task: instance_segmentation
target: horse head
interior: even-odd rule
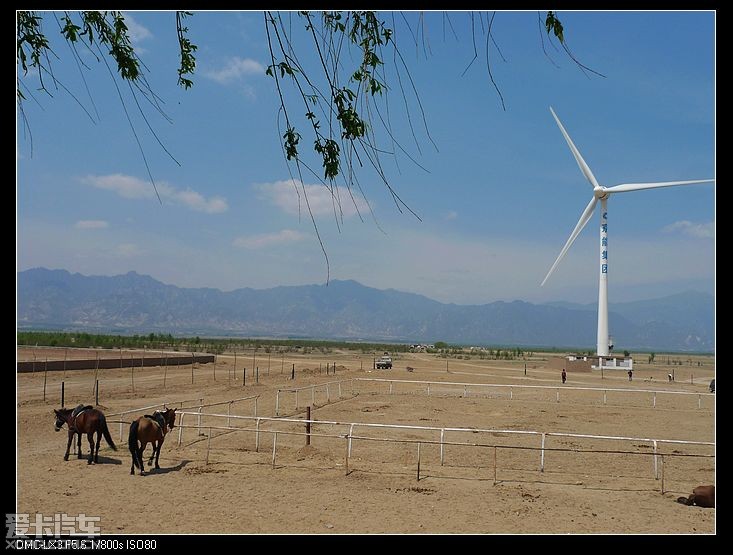
[[[54,409],[55,416],[56,418],[54,426],[55,431],[60,431],[64,424],[68,424],[68,409],[64,409],[58,410],[59,409]]]
[[[166,408],[164,415],[167,424],[170,429],[173,429],[175,426],[176,408]]]

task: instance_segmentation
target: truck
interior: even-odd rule
[[[381,357],[376,361],[375,365],[376,369],[392,369],[392,358],[386,355]]]

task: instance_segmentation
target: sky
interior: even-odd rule
[[[264,72],[271,62],[262,12],[197,12],[186,20],[192,42],[197,45],[194,84],[188,91],[177,86],[177,41],[173,12],[125,12],[130,34],[165,117],[137,93],[148,127],[127,86],[84,46],[77,47],[83,66],[77,66],[51,12],[41,12],[56,57],[50,58],[55,78],[73,94],[43,78],[52,95],[40,91],[38,72],[19,70],[25,93],[25,122],[17,111],[16,202],[18,271],[40,266],[91,275],[113,275],[135,271],[181,287],[211,287],[226,290],[323,283],[329,279],[353,279],[372,287],[415,292],[446,303],[479,304],[502,300],[597,302],[599,210],[544,286],[539,287],[591,197],[592,187],[584,178],[549,111],[551,105],[601,185],[636,182],[715,178],[715,14],[711,12],[558,12],[568,46],[579,61],[605,77],[582,70],[539,29],[537,12],[496,12],[489,49],[490,71],[502,95],[506,110],[487,72],[485,33],[490,16],[460,12],[383,13],[410,74],[391,51],[383,56],[387,92],[376,103],[384,120],[388,109],[391,137],[375,115],[372,127],[388,183],[419,219],[397,204],[363,154],[352,202],[345,179],[336,180],[341,215],[335,218],[332,194],[322,183],[321,164],[308,153],[313,142],[299,100],[288,81],[282,84],[290,115],[303,136],[299,146],[313,174],[285,162],[281,142],[284,131],[275,81]],[[715,183],[617,194],[608,201],[609,302],[661,297],[689,290],[715,292]],[[298,15],[282,12],[298,58],[317,84],[319,58]],[[303,198],[305,191],[329,260],[327,265]],[[360,61],[345,48],[341,59],[349,75]]]

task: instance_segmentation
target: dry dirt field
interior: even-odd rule
[[[632,383],[624,373],[569,373],[565,386],[540,353],[526,361],[448,360],[418,353],[397,355],[393,370],[371,370],[372,355],[338,351],[324,355],[273,354],[239,355],[234,373],[234,356],[218,355],[216,364],[199,365],[192,367],[99,370],[100,407],[108,416],[117,452],[102,442],[100,464],[89,466],[74,456],[63,462],[67,432],[53,432],[53,408],[59,408],[61,381],[65,382],[66,407],[94,402],[94,370],[17,374],[17,512],[100,515],[102,534],[191,533],[243,534],[456,533],[485,534],[710,534],[716,531],[715,509],[682,506],[674,501],[697,485],[715,483],[714,446],[658,443],[658,480],[654,475],[653,443],[546,435],[544,472],[540,472],[540,435],[480,432],[484,429],[615,436],[620,437],[715,442],[715,397],[707,394],[715,359],[673,354],[684,362],[675,368],[676,382],[667,382],[666,355],[657,355],[656,364],[647,364],[645,354],[637,360]],[[160,457],[161,469],[131,477],[126,423],[152,409],[115,417],[115,413],[161,403],[175,406],[183,400],[184,422],[167,436]],[[314,424],[310,446],[305,446],[305,424],[263,419],[275,416],[277,389],[306,388],[298,393],[280,392],[278,416],[304,419],[306,405],[314,404],[311,419],[339,424]],[[205,414],[253,416],[253,399],[227,404],[230,400],[257,395],[260,436],[256,420],[231,418],[230,424],[248,431],[225,430],[228,418],[190,414],[201,404],[223,403],[201,409]],[[350,422],[430,427],[426,429],[355,426],[350,430]],[[472,431],[445,431],[442,466],[439,443],[444,428],[468,428]],[[36,348],[37,360],[61,356]],[[336,374],[326,375],[325,364],[336,362]],[[351,455],[347,462],[348,432],[352,435]],[[483,387],[477,384],[504,384],[518,387]],[[273,429],[278,433],[273,465]],[[32,356],[19,348],[19,361]],[[602,391],[571,388],[606,388],[606,404]],[[252,366],[259,366],[259,383],[253,375]],[[85,438],[81,444],[85,456],[90,448]],[[355,378],[376,378],[393,381],[362,381]],[[240,380],[246,365],[246,386]],[[296,379],[289,378],[294,363]]]

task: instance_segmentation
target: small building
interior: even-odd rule
[[[614,355],[610,355],[606,356],[598,356],[591,359],[596,363],[592,367],[593,369],[614,370],[622,370],[626,371],[633,370],[633,360],[631,356],[627,357]]]
[[[633,361],[631,357],[627,357],[614,355],[603,356],[578,354],[567,354],[569,355],[550,357],[548,366],[553,369],[570,371],[589,372],[593,370],[620,370],[627,371],[633,369]]]

